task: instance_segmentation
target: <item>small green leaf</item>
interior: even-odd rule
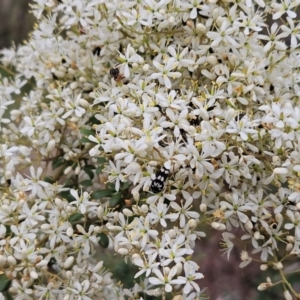
[[[93,179],[95,175],[93,171],[87,168],[83,168],[83,169],[87,175],[88,175],[90,179]]]
[[[80,182],[80,185],[87,187],[92,186],[93,182],[92,181],[87,179],[88,180],[84,180]]]
[[[46,176],[45,178],[44,176],[44,181],[52,184],[54,183],[54,180],[52,176]]]
[[[119,192],[118,192],[114,194],[109,201],[109,203],[110,207],[114,207],[118,205],[121,200],[121,198],[122,194]]]
[[[1,274],[0,277],[0,292],[2,292],[8,290],[10,286],[11,281],[5,274]]]
[[[65,199],[69,202],[75,201],[76,200],[70,193],[70,191],[63,191],[58,194],[62,195],[60,196]]]
[[[85,169],[90,169],[92,170],[96,169],[95,165],[93,165],[89,164],[91,165],[86,165],[82,168]]]
[[[90,140],[86,137],[84,137],[80,139],[80,142],[83,144],[90,143],[94,143],[94,142]]]
[[[53,161],[52,164],[52,169],[54,170],[63,165],[64,163],[65,162],[63,157],[59,157]]]
[[[96,174],[101,174],[105,166],[103,165],[99,166],[101,167],[96,168]]]
[[[99,239],[98,244],[104,248],[107,248],[109,244],[109,239],[107,235],[103,233],[98,234],[97,236]]]
[[[98,157],[97,159],[97,163],[100,164],[102,164],[107,163],[107,159],[104,157]]]
[[[72,224],[78,221],[84,217],[84,215],[80,213],[75,213],[71,215],[68,219],[68,221]]]
[[[80,128],[80,131],[84,136],[95,135],[95,131],[93,130],[92,130],[85,128]]]
[[[13,300],[14,298],[13,297],[9,292],[5,291],[4,293],[3,291],[3,294],[5,298],[5,300]]]
[[[101,198],[106,197],[113,195],[114,192],[115,194],[115,190],[113,189],[106,189],[102,190],[96,191],[91,194],[91,199],[96,199],[96,200]]]

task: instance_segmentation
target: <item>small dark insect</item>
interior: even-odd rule
[[[93,51],[93,55],[101,56],[100,55],[101,49],[98,45]]]
[[[242,119],[246,114],[244,113],[242,113],[240,114],[235,117],[235,121],[238,121]]]
[[[52,78],[55,80],[59,80],[59,79],[54,73],[50,73],[52,74]]]
[[[151,190],[153,193],[157,193],[161,192],[164,188],[164,186],[165,182],[169,175],[169,170],[164,167],[162,167],[160,171],[156,173],[155,178],[151,183]]]
[[[117,68],[111,68],[110,71],[110,76],[113,77],[116,82],[119,82],[123,80],[124,78],[124,77],[120,72],[119,68],[115,67]]]

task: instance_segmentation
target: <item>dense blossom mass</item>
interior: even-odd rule
[[[1,62],[8,75],[0,81],[0,200],[0,256],[1,282],[7,282],[0,299],[8,294],[15,299],[147,299],[148,295],[161,299],[202,299],[201,280],[203,275],[193,257],[196,240],[205,237],[200,225],[210,224],[214,229],[223,231],[223,240],[228,258],[236,240],[245,242],[240,266],[244,267],[254,260],[261,262],[261,271],[272,266],[281,278],[285,300],[300,297],[289,282],[283,266],[291,266],[300,255],[300,59],[299,52],[300,26],[296,16],[300,0],[279,2],[274,0],[207,1],[197,0],[35,0],[31,8],[38,22],[28,41],[20,47],[2,50]],[[133,288],[128,290],[116,283],[99,258],[100,246],[110,248],[138,267]],[[273,286],[269,278],[257,288],[263,290]],[[244,231],[241,235],[232,230],[239,227]],[[15,101],[20,93],[21,101]]]

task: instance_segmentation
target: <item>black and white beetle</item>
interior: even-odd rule
[[[155,177],[156,178],[152,180],[151,185],[151,190],[153,193],[157,193],[161,192],[164,188],[164,186],[165,182],[169,175],[169,170],[164,167],[162,167],[160,171],[156,173]]]

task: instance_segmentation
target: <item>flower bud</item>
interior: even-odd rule
[[[293,248],[293,244],[289,243],[286,245],[286,252],[289,253]]]
[[[245,224],[245,226],[248,230],[252,230],[253,229],[253,225],[251,221],[250,222],[249,218]]]
[[[43,224],[42,223],[41,228],[44,232],[44,230],[49,230],[51,227],[51,225],[49,224]]]
[[[197,221],[194,219],[190,219],[189,221],[188,219],[188,224],[191,229],[195,229],[197,226]]]
[[[128,249],[124,248],[119,248],[117,252],[121,255],[127,255],[129,253]]]
[[[38,267],[36,268],[42,268],[48,265],[49,261],[45,260],[42,260],[34,266]]]
[[[182,271],[182,265],[179,261],[176,265],[177,272],[175,273],[178,275],[180,275]]]
[[[284,267],[283,266],[281,262],[276,262],[278,263],[274,263],[273,268],[279,270],[280,270]]]
[[[53,150],[56,144],[55,139],[54,141],[53,139],[49,141],[47,145],[47,151],[50,152]]]
[[[78,87],[78,83],[75,81],[71,83],[70,86],[71,89],[74,90]]]
[[[36,279],[38,278],[38,274],[34,271],[31,271],[30,273],[30,277],[35,280]]]
[[[147,72],[150,68],[149,64],[144,64],[143,69],[144,72]]]
[[[206,212],[207,210],[207,205],[203,203],[200,205],[200,211],[202,212]]]
[[[169,235],[171,239],[175,239],[176,235],[176,231],[174,229],[170,229],[168,232]]]
[[[75,257],[71,256],[70,257],[69,256],[65,262],[64,261],[63,267],[64,269],[68,269],[73,263],[74,262],[74,258]]]
[[[84,108],[88,108],[89,106],[89,102],[86,100],[81,98],[79,101],[80,105]]]
[[[295,237],[290,235],[288,236],[286,237],[288,238],[286,238],[289,243],[294,243],[295,241]]]
[[[201,33],[205,33],[206,31],[206,26],[204,24],[198,23],[197,22],[196,29],[197,31]]]
[[[293,299],[289,291],[287,290],[284,291],[284,296],[285,300],[293,300]]]
[[[141,211],[145,214],[147,214],[149,210],[149,209],[148,205],[144,204],[141,206]]]
[[[70,299],[70,295],[68,294],[64,296],[63,300],[69,300]]]
[[[78,165],[75,170],[76,171],[74,171],[76,175],[78,175],[81,169],[82,168]]]
[[[63,202],[60,198],[55,198],[55,200],[54,201],[57,208],[57,209],[61,211],[61,209],[62,211],[64,207]]]
[[[129,217],[133,216],[133,212],[130,210],[126,208],[123,209],[123,214],[128,217]]]
[[[17,264],[17,263],[16,259],[12,256],[8,256],[7,261],[9,264],[9,265],[13,266]]]
[[[65,176],[66,175],[72,170],[72,166],[67,167],[64,171]]]
[[[254,239],[259,240],[261,236],[259,231],[256,231],[254,234]]]
[[[218,62],[217,58],[213,55],[211,55],[207,57],[207,62],[211,65],[213,66],[217,64]]]
[[[261,283],[258,287],[257,289],[260,291],[264,291],[265,290],[269,287],[267,283]]]
[[[282,167],[277,167],[279,168],[276,168],[273,170],[273,174],[278,175],[286,175],[288,174],[288,170],[287,169]]]
[[[5,264],[7,260],[5,256],[1,255],[0,256],[0,267],[3,267]]]
[[[268,265],[266,264],[261,264],[260,266],[260,270],[263,271],[267,270],[268,269]]]
[[[66,271],[65,276],[66,278],[70,280],[71,279],[73,278],[73,274],[72,271]]]

